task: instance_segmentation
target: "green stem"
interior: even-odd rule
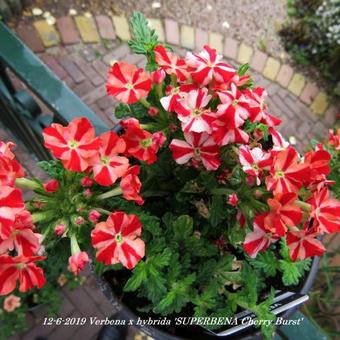
[[[77,239],[75,235],[73,234],[70,239],[71,243],[71,254],[74,255],[80,252],[81,250],[77,241]]]
[[[171,85],[175,87],[177,86],[177,76],[176,74],[172,74],[170,75],[171,81]]]
[[[311,205],[305,202],[298,200],[297,199],[294,203],[298,206],[303,210],[307,212],[309,212],[311,209]]]
[[[156,91],[159,98],[162,98],[163,96],[163,86],[161,82],[160,84],[156,84]]]
[[[99,195],[96,198],[96,200],[103,200],[112,197],[120,195],[123,193],[122,189],[119,187],[117,187],[109,191]]]
[[[139,102],[147,108],[147,109],[151,107],[151,104],[143,97],[141,98],[140,98]]]
[[[145,130],[150,131],[151,129],[151,131],[156,129],[156,126],[155,125],[150,123],[151,124],[140,124],[140,127]]]
[[[35,181],[29,179],[22,177],[24,178],[17,178],[15,181],[15,185],[17,188],[24,189],[35,190],[39,190],[43,189],[41,185]]]
[[[105,209],[99,208],[95,208],[93,209],[101,213],[106,215],[110,215],[111,213],[111,212]]]
[[[54,210],[46,210],[48,211],[33,213],[32,216],[32,222],[34,223],[46,221],[50,221],[54,216]]]

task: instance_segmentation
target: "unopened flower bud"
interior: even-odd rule
[[[80,225],[84,224],[85,221],[83,217],[82,216],[78,216],[78,218],[77,216],[74,222],[76,225]]]
[[[169,126],[169,128],[171,132],[175,132],[177,129],[177,125],[173,123],[172,122]]]
[[[252,186],[255,185],[255,177],[253,176],[247,176],[246,179],[246,183],[248,186]]]
[[[93,184],[93,180],[87,176],[86,176],[82,178],[80,182],[81,186],[83,187],[87,187],[87,188],[92,186]]]
[[[151,79],[153,83],[159,84],[163,82],[166,76],[166,74],[164,70],[160,69],[157,70],[151,73]]]
[[[85,197],[91,197],[93,193],[92,192],[90,189],[86,189],[83,193]]]
[[[93,224],[97,223],[98,219],[102,216],[101,215],[98,211],[94,209],[95,210],[91,210],[89,214],[89,219]]]
[[[56,192],[59,188],[59,183],[56,179],[52,179],[47,182],[43,184],[43,186],[46,192]]]
[[[232,193],[234,194],[230,194],[228,197],[228,199],[227,203],[230,205],[235,207],[236,205],[237,207],[238,202],[238,198],[236,193]]]
[[[54,230],[56,235],[60,236],[64,233],[66,228],[64,224],[60,223],[56,225]]]
[[[152,106],[148,109],[148,113],[150,117],[155,117],[157,116],[159,112],[158,108]]]

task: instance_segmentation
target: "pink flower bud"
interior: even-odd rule
[[[159,112],[158,108],[151,106],[148,111],[149,116],[151,117],[155,117],[157,116]]]
[[[239,223],[241,228],[244,228],[246,222],[244,214],[241,212],[242,211],[238,209],[238,211],[236,217],[236,218]]]
[[[96,224],[98,220],[101,216],[101,214],[96,210],[91,210],[89,214],[89,220],[94,224]]]
[[[7,296],[4,301],[3,307],[6,312],[12,312],[17,308],[21,306],[21,298],[16,296],[12,294],[8,296]]]
[[[160,69],[157,70],[151,73],[151,79],[153,83],[159,84],[163,82],[166,76],[166,74],[164,70]]]
[[[255,177],[253,176],[247,176],[246,178],[246,182],[248,186],[254,186],[255,184]]]
[[[255,196],[256,198],[260,198],[262,196],[262,192],[260,190],[256,190],[255,192]]]
[[[64,233],[66,228],[64,224],[61,223],[56,225],[54,230],[56,235],[60,236]]]
[[[75,223],[76,225],[80,225],[84,224],[85,221],[83,217],[79,216],[77,218],[76,216]]]
[[[230,194],[228,197],[228,199],[227,203],[232,206],[236,207],[238,203],[238,198],[236,193],[232,193],[234,194]]]
[[[83,251],[80,251],[75,254],[69,257],[69,263],[68,270],[74,274],[75,275],[79,275],[80,272],[84,269],[85,265],[89,262],[89,258],[87,253]]]
[[[173,123],[172,122],[169,126],[169,128],[171,132],[175,132],[177,129],[177,125]]]
[[[80,182],[82,187],[87,187],[87,188],[92,186],[93,184],[93,180],[87,176],[86,176],[82,178]]]
[[[83,193],[85,197],[91,197],[92,195],[92,191],[90,189],[86,189]]]
[[[40,201],[35,202],[33,203],[34,207],[38,209],[42,209],[45,205],[45,203]]]
[[[166,136],[165,135],[162,131],[157,131],[159,132],[154,133],[152,137],[153,141],[160,146],[162,146],[166,140]]]
[[[59,188],[59,183],[56,179],[52,179],[47,182],[43,184],[43,186],[46,192],[56,192]]]

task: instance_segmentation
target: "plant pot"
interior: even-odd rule
[[[126,306],[122,297],[118,297],[113,291],[108,281],[103,277],[96,276],[98,284],[105,295],[112,305],[113,309],[113,315],[111,318],[117,320],[126,320],[127,325],[131,319],[133,326],[139,328],[145,333],[155,339],[169,340],[184,339],[207,339],[219,337],[219,338],[238,339],[262,339],[261,334],[254,326],[244,327],[224,326],[213,334],[202,326],[182,326],[178,327],[172,326],[171,328],[172,334],[168,329],[163,326],[152,326],[148,325],[142,326],[137,323],[139,317],[144,320],[148,319],[145,315],[141,316],[137,312]],[[319,263],[319,257],[314,257],[312,263],[310,270],[294,291],[288,292],[282,292],[277,296],[286,297],[279,301],[272,304],[272,311],[278,316],[287,319],[296,311],[301,304],[308,300],[308,293],[315,279]],[[106,326],[102,331],[98,339],[103,340],[116,339],[123,338],[116,332],[121,332],[117,326]],[[234,316],[239,320],[248,315],[245,310]],[[231,333],[228,335],[225,333]]]

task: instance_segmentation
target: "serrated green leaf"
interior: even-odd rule
[[[212,226],[212,227],[216,227],[225,217],[225,213],[223,196],[219,195],[213,195],[211,205],[209,211],[210,212],[209,221]]]

